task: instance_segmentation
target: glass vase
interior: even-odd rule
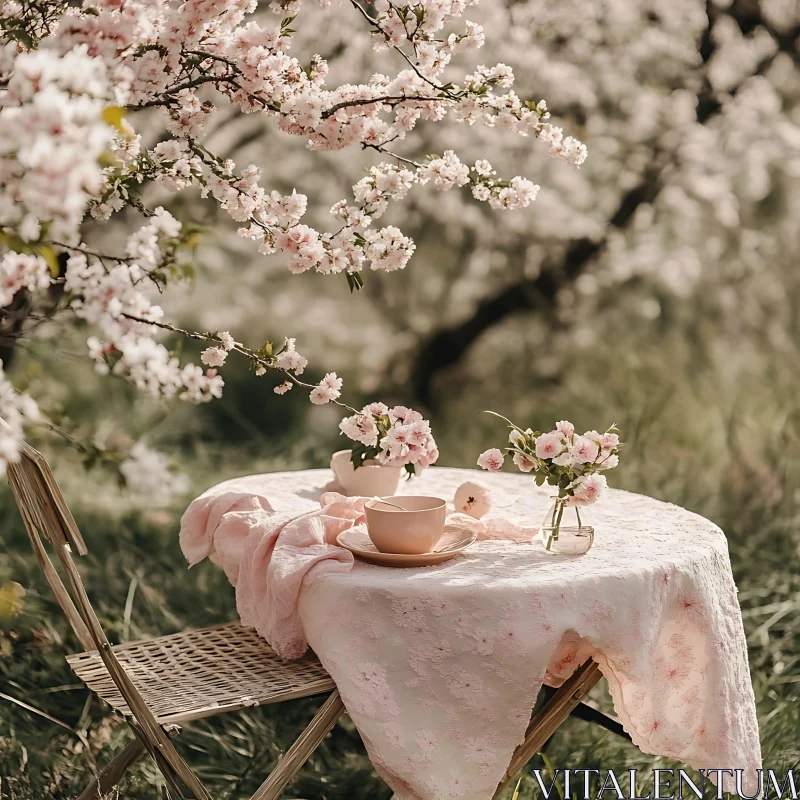
[[[568,497],[555,497],[540,528],[540,537],[545,550],[548,554],[574,556],[586,553],[592,546],[594,539],[594,527],[589,524],[586,518],[586,508],[567,504]]]

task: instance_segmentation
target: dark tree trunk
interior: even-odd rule
[[[561,289],[575,281],[605,245],[605,239],[593,240],[584,238],[571,243],[559,265],[545,265],[537,278],[522,280],[506,287],[479,303],[470,317],[457,325],[439,330],[419,348],[412,376],[412,388],[416,399],[427,407],[435,407],[433,380],[440,371],[458,362],[475,341],[487,330],[514,313],[550,307]],[[641,204],[654,200],[659,188],[659,176],[663,167],[654,163],[638,185],[625,194],[608,225],[618,228],[625,227]]]

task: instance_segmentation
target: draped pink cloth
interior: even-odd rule
[[[253,626],[286,658],[299,657],[310,643],[333,679],[379,773],[402,800],[489,800],[525,730],[541,682],[556,685],[591,656],[606,676],[618,715],[636,743],[645,752],[672,757],[699,769],[742,769],[745,793],[755,793],[755,770],[761,767],[757,723],[741,619],[724,536],[714,524],[685,510],[638,495],[612,490],[595,511],[596,543],[588,554],[575,558],[549,556],[531,534],[548,506],[548,494],[523,475],[483,475],[492,492],[494,510],[484,524],[458,516],[484,538],[462,555],[439,566],[417,569],[382,568],[359,562],[334,543],[339,531],[363,521],[363,500],[323,492],[327,470],[255,476],[224,482],[194,501],[181,521],[181,545],[190,565],[207,556],[222,566],[235,588],[242,623]],[[472,470],[428,469],[412,486],[412,491],[452,499],[459,484],[474,477]]]
[[[364,520],[363,498],[348,498],[334,492],[321,495],[319,508],[305,513],[275,511],[266,496],[259,493],[259,482],[253,478],[221,484],[194,501],[181,520],[180,544],[191,567],[207,556],[221,566],[236,589],[237,609],[244,625],[254,628],[286,659],[300,658],[308,648],[298,610],[298,603],[301,587],[327,575],[349,571],[353,564],[353,555],[335,544],[336,537],[342,531]]]

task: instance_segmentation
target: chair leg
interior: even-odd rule
[[[344,706],[337,690],[334,690],[301,735],[283,756],[267,779],[250,799],[253,800],[277,800],[285,787],[294,777],[302,766],[322,741],[325,736],[334,726],[344,711]]]
[[[175,725],[160,727],[167,736],[166,741],[169,747],[164,747],[163,743],[158,741],[152,741],[148,735],[136,721],[128,720],[129,727],[153,759],[167,784],[170,791],[177,800],[212,800],[211,795],[206,788],[173,746],[170,740],[179,734],[180,728]],[[186,790],[192,793],[187,796]]]
[[[555,693],[551,698],[532,719],[528,726],[524,741],[518,747],[513,755],[504,777],[499,784],[494,796],[496,800],[510,781],[541,748],[544,744],[600,679],[602,675],[597,664],[590,660],[583,664]]]
[[[140,741],[134,740],[112,759],[100,773],[97,778],[93,778],[84,791],[79,795],[78,800],[97,800],[101,798],[117,785],[130,767],[145,753],[145,749]]]

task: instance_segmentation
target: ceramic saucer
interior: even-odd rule
[[[337,536],[337,543],[354,554],[357,558],[376,565],[400,567],[418,567],[434,565],[447,561],[468,547],[476,541],[478,535],[463,528],[455,527],[445,527],[444,533],[432,552],[421,554],[395,554],[379,552],[371,540],[365,525],[360,525],[344,531]]]

